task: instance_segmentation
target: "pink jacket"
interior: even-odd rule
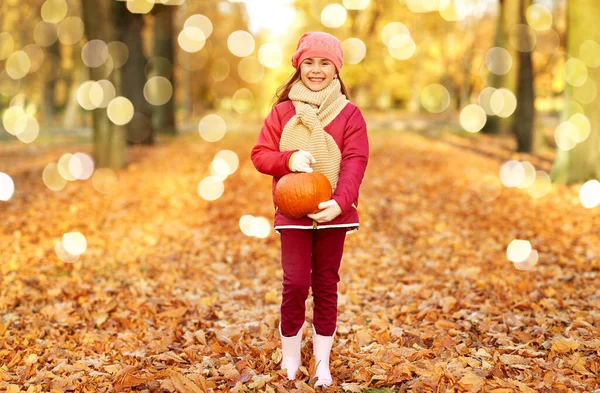
[[[292,219],[281,214],[274,204],[275,209],[274,226],[275,230],[286,228],[298,228],[303,229],[341,227],[346,227],[350,230],[357,230],[359,225],[358,206],[359,189],[368,163],[369,149],[366,124],[361,112],[355,105],[349,102],[335,119],[324,128],[333,137],[342,154],[341,166],[338,183],[332,197],[340,206],[342,213],[334,219],[325,223],[318,223],[306,216],[299,219]],[[292,172],[288,166],[289,157],[297,150],[281,152],[279,148],[281,134],[287,121],[295,114],[295,108],[291,100],[287,100],[275,106],[265,120],[257,141],[251,152],[251,159],[258,172],[273,176],[272,189],[273,201],[276,184],[281,177]]]

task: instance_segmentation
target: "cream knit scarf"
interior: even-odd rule
[[[312,166],[314,171],[323,173],[329,180],[334,191],[339,177],[341,158],[341,152],[332,136],[323,129],[344,109],[349,100],[342,94],[339,79],[335,78],[327,87],[319,91],[311,91],[300,79],[293,84],[288,96],[295,106],[296,114],[286,123],[280,139],[280,151],[303,150],[310,152],[317,162]]]

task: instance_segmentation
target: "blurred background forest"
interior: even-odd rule
[[[118,1],[82,0],[3,0],[0,6],[0,103],[2,110],[1,142],[15,141],[7,132],[26,144],[68,133],[93,138],[95,167],[123,168],[127,165],[126,146],[137,143],[153,144],[156,136],[195,130],[212,142],[219,140],[226,131],[236,129],[257,130],[271,107],[275,91],[293,71],[289,61],[302,32],[326,30],[344,42],[345,65],[341,72],[352,99],[366,114],[369,124],[377,128],[476,133],[505,136],[512,150],[537,153],[554,162],[551,175],[553,182],[570,183],[596,179],[600,171],[599,120],[596,110],[600,59],[600,37],[589,16],[599,11],[597,3],[583,0],[382,0],[345,0],[338,2],[315,0],[244,1],[142,0]]]

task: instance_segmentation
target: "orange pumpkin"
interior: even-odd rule
[[[281,213],[290,218],[297,219],[311,213],[319,211],[318,207],[319,203],[327,201],[331,199],[332,191],[331,185],[326,176],[318,172],[314,172],[308,173],[302,172],[300,173],[291,173],[284,176],[277,182],[275,193],[275,203]]]

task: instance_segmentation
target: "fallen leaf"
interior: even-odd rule
[[[176,371],[172,370],[169,377],[175,388],[179,393],[206,393],[192,381],[184,375]]]
[[[152,379],[152,377],[140,377],[134,374],[139,371],[137,367],[133,366],[128,366],[120,370],[114,378],[114,383],[115,389],[120,390],[124,388],[133,387],[137,386],[146,382]]]
[[[447,320],[441,319],[440,319],[435,322],[435,327],[441,330],[447,330],[455,328],[455,324],[452,322]]]
[[[252,382],[248,384],[248,387],[252,389],[259,389],[263,388],[264,385],[272,379],[272,375],[266,375],[262,374],[264,375],[254,375],[251,379]]]
[[[354,393],[360,393],[364,391],[365,391],[366,387],[364,385],[357,383],[342,383],[341,386],[344,391],[346,391]]]
[[[184,306],[176,308],[167,310],[162,312],[157,315],[158,318],[165,318],[163,317],[170,318],[179,318],[183,316],[187,312],[188,308]]]
[[[477,375],[471,372],[468,372],[459,380],[458,384],[469,392],[477,393],[475,392],[481,392],[482,388],[484,384],[484,379]]]
[[[355,337],[358,345],[359,347],[363,347],[368,345],[373,342],[373,338],[369,331],[367,330],[360,330],[355,333]]]
[[[576,341],[571,339],[560,339],[555,341],[554,341],[551,348],[552,352],[560,354],[564,354],[574,350],[578,349],[580,344]]]
[[[6,392],[7,393],[20,393],[21,391],[18,385],[13,384],[9,384],[7,389]]]

